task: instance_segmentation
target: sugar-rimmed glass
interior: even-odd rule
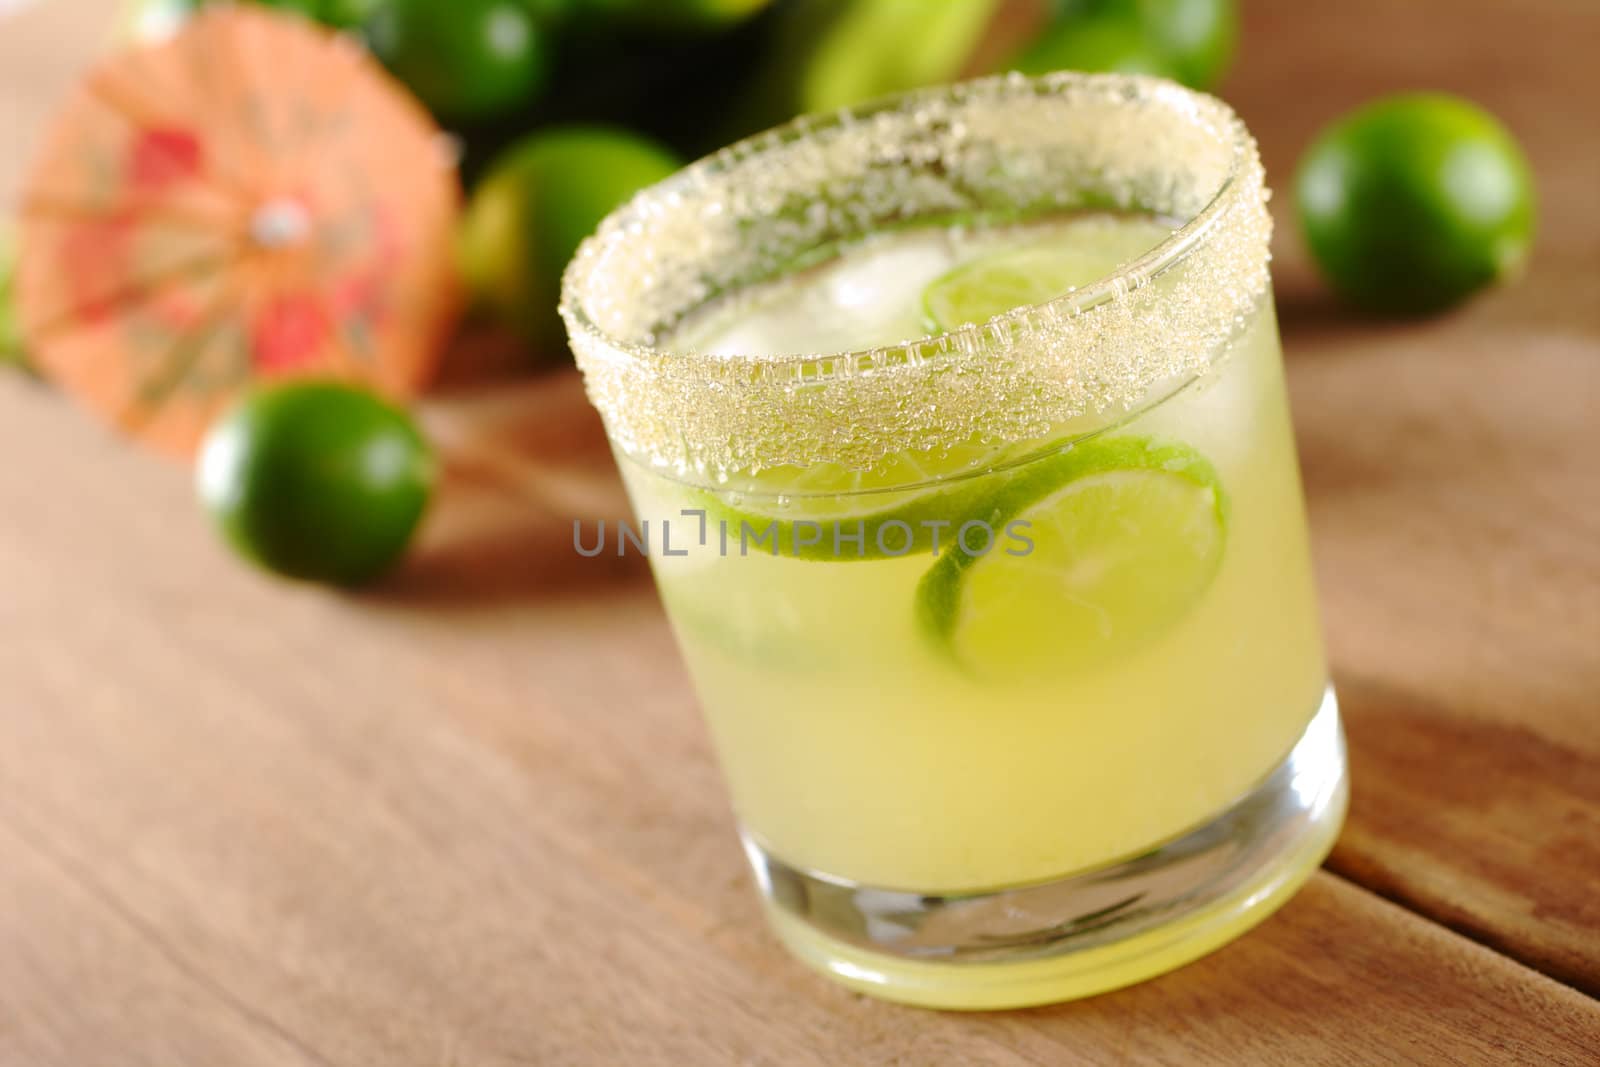
[[[1345,798],[1343,743],[1321,649],[1267,267],[1268,220],[1261,168],[1248,132],[1221,102],[1151,78],[1061,75],[988,79],[794,123],[724,150],[636,197],[585,244],[566,275],[562,310],[592,399],[603,415],[641,522],[653,524],[652,565],[720,753],[754,870],[779,935],[805,961],[865,992],[940,1007],[1003,1007],[1090,994],[1173,968],[1257,923],[1304,881],[1333,841]],[[995,227],[1086,213],[1135,213],[1171,221],[1170,232],[1120,268],[1054,299],[899,343],[818,353],[779,338],[757,351],[697,347],[694,326],[712,309],[853,255],[872,235],[922,226]],[[999,547],[1012,521],[1028,523],[1030,554]],[[950,535],[991,522],[984,552]]]

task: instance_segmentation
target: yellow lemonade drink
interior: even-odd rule
[[[1149,79],[1060,77],[1001,81],[900,105],[905,128],[867,131],[864,147],[891,133],[924,149],[899,153],[905,202],[931,204],[863,226],[859,216],[783,223],[784,198],[768,199],[732,234],[757,243],[759,225],[785,226],[761,270],[678,294],[630,338],[604,336],[602,318],[620,335],[630,302],[647,304],[673,285],[622,257],[652,224],[679,238],[738,215],[737,187],[694,198],[749,165],[771,180],[819,161],[796,139],[742,149],[668,184],[586,247],[568,280],[567,316],[593,394],[606,416],[658,584],[701,700],[770,914],[790,948],[833,978],[886,997],[945,1007],[997,1007],[1082,996],[1170,969],[1256,923],[1295,889],[1330,847],[1345,802],[1342,743],[1323,659],[1279,345],[1265,270],[1266,225],[1253,146],[1222,105]],[[1031,106],[1077,119],[1093,196],[952,203],[923,187],[931,148],[957,124],[981,130],[982,104],[999,131]],[[1180,128],[1202,106],[1215,152],[1169,133],[1167,145],[1190,149],[1196,195],[1165,198],[1137,180],[1138,145],[1109,168],[1101,124],[1141,93],[1147,98],[1123,121]],[[845,176],[812,203],[876,194],[872,155],[838,150],[855,129],[813,135]],[[996,135],[993,155],[1015,169],[1031,146]],[[950,109],[943,126],[915,117],[937,99]]]

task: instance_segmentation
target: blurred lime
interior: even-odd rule
[[[545,129],[514,145],[498,158],[471,198],[458,240],[462,271],[476,304],[546,351],[560,346],[561,330],[556,311],[561,273],[580,243],[608,213],[640,189],[673,173],[682,165],[667,149],[623,129],[599,126],[570,126]]]
[[[529,4],[520,0],[386,0],[375,7],[363,28],[372,52],[439,117],[448,120],[470,121],[490,118],[532,103],[544,85],[551,59],[548,32]]]
[[[212,428],[204,443],[196,477],[201,502],[239,552],[270,570],[289,577],[347,585],[369,581],[387,570],[403,553],[425,509],[435,475],[430,451],[408,416],[361,389],[333,383],[312,382],[279,385],[252,392]]]
[[[1010,65],[1028,74],[1058,69],[1158,74],[1200,89],[1211,89],[1224,73],[1232,57],[1237,30],[1237,16],[1234,0],[1066,0],[1057,4],[1055,19]]]
[[[1299,216],[1309,248],[1335,290],[1356,306],[1383,313],[1423,313],[1448,307],[1478,289],[1519,270],[1528,255],[1534,224],[1534,192],[1527,162],[1514,139],[1493,117],[1469,102],[1448,95],[1428,93],[1393,96],[1368,105],[1337,121],[1320,135],[1303,158],[1296,180]]]
[[[1154,74],[1171,78],[1177,78],[1176,68],[1153,47],[1142,26],[1138,22],[1126,19],[1102,17],[1058,23],[1046,29],[1034,43],[1013,61],[1011,68],[1027,74],[1042,74],[1057,70]]]
[[[736,139],[787,120],[800,113],[832,110],[908,89],[952,80],[959,76],[973,54],[1001,0],[941,0],[935,4],[901,0],[808,0],[780,5],[774,12],[761,63],[745,90],[730,96],[717,130],[722,140]]]
[[[798,82],[797,110],[801,112],[832,110],[904,90],[957,78],[997,7],[997,0],[946,0],[933,4],[906,3],[902,0],[856,0],[841,7],[826,27],[812,40]]]
[[[1149,39],[1173,70],[1176,79],[1196,89],[1209,90],[1221,80],[1233,58],[1237,35],[1237,13],[1235,0],[1117,0],[1122,6],[1135,8]]]
[[[629,25],[664,29],[714,30],[743,21],[767,6],[772,0],[564,0],[571,13],[579,17],[613,20]]]
[[[318,19],[328,25],[343,28],[357,27],[366,22],[387,0],[319,0],[315,14]]]

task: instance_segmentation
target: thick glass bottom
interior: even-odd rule
[[[1334,692],[1328,687],[1313,718],[1291,751],[1260,785],[1208,822],[1142,855],[1052,881],[971,893],[934,895],[866,886],[787,865],[747,833],[744,844],[777,934],[799,959],[854,990],[893,1000],[936,1008],[975,1010],[1020,1007],[1092,996],[1168,972],[1224,944],[1272,914],[1310,876],[1331,848],[1343,820],[1348,792],[1344,741]]]

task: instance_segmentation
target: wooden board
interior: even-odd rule
[[[1600,70],[1586,55],[1600,12],[1585,0],[1313,5],[1246,1],[1244,57],[1227,93],[1255,129],[1279,188],[1318,123],[1372,93],[1423,84],[1466,90],[1506,116],[1538,167],[1546,221],[1529,279],[1443,319],[1400,325],[1355,321],[1322,298],[1281,211],[1276,274],[1330,646],[1351,735],[1356,795],[1332,868],[1254,934],[1164,979],[1082,1004],[985,1016],[940,1015],[875,1003],[828,986],[785,958],[764,931],[689,688],[640,560],[571,565],[570,516],[619,514],[624,506],[598,425],[573,375],[436,403],[427,414],[435,435],[472,448],[408,567],[380,590],[354,598],[270,582],[237,565],[197,516],[186,473],[113,442],[46,388],[0,376],[0,696],[0,1064],[525,1064],[1596,1063],[1600,1054],[1600,965],[1600,656],[1600,434],[1600,222],[1591,205],[1600,145],[1572,100],[1600,97]],[[54,0],[0,31],[0,102],[17,70],[65,69],[39,60],[94,0]],[[8,148],[33,134],[0,127]],[[0,190],[17,161],[0,154]]]
[[[1600,7],[1577,0],[1465,0],[1459,3],[1246,4],[1245,52],[1227,93],[1259,137],[1270,177],[1287,194],[1297,157],[1325,121],[1375,95],[1424,87],[1460,92],[1498,114],[1524,144],[1536,175],[1542,219],[1528,277],[1444,317],[1402,324],[1363,321],[1331,303],[1309,269],[1284,196],[1278,198],[1275,276],[1329,643],[1353,752],[1354,806],[1331,868],[1592,994],[1600,994],[1600,463],[1600,215],[1592,206],[1600,169],[1600,135],[1574,121],[1569,98],[1600,98],[1600,74],[1582,41],[1600,39]]]
[[[1255,934],[1169,978],[1089,1003],[992,1017],[943,1016],[878,1004],[832,988],[789,961],[765,934],[688,688],[644,575],[633,568],[570,574],[564,590],[529,572],[495,598],[449,580],[457,535],[473,540],[472,525],[439,527],[415,569],[377,597],[351,598],[266,583],[239,568],[191,517],[184,477],[104,440],[57,401],[0,383],[0,416],[18,432],[53,440],[69,456],[44,494],[26,466],[0,465],[0,502],[35,501],[26,530],[0,533],[7,743],[0,747],[0,845],[10,857],[0,956],[1,1062],[84,1064],[114,1046],[122,1063],[442,1063],[877,1063],[1238,1062],[1584,1062],[1600,1009],[1586,997],[1326,874]],[[451,514],[505,506],[465,489]],[[129,521],[84,523],[83,500]],[[554,540],[566,527],[549,517],[531,524]]]

